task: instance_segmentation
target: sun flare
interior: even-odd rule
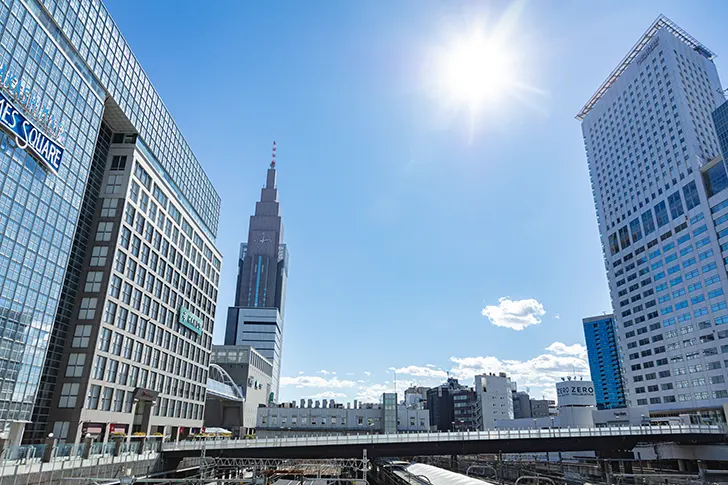
[[[505,96],[514,83],[516,74],[513,59],[513,54],[505,45],[501,45],[497,40],[486,37],[480,30],[469,35],[460,37],[445,50],[440,68],[442,77],[441,82],[446,95],[455,103],[467,105],[472,109],[477,109],[487,104],[497,102],[499,98]]]

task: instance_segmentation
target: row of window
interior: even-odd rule
[[[641,216],[642,226],[639,218],[633,219],[629,224],[622,227],[616,232],[609,235],[610,253],[614,255],[623,250],[647,236],[669,223],[670,219],[675,220],[682,216],[685,212],[679,190],[668,196],[668,200],[670,217],[668,217],[668,211],[664,200],[654,205],[654,220],[652,211],[649,207]],[[688,211],[700,204],[700,200],[695,181],[691,181],[682,188],[685,199],[685,205]]]

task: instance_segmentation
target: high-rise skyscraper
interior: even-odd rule
[[[722,325],[728,322],[728,309],[725,292],[728,287],[724,259],[724,240],[722,199],[728,198],[728,193],[709,190],[707,172],[720,152],[711,114],[724,99],[712,52],[666,18],[658,18],[578,114],[582,127],[620,348],[623,357],[627,405],[648,405],[651,411],[674,415],[686,410],[713,419],[723,419],[722,405],[728,402],[728,385],[719,340],[728,336]]]
[[[285,296],[288,271],[288,255],[287,248],[283,241],[283,226],[276,185],[275,148],[274,143],[274,158],[267,172],[266,184],[261,193],[261,200],[256,203],[255,214],[250,218],[248,242],[240,245],[239,266],[235,300],[235,305],[229,308],[226,328],[225,345],[243,345],[252,346],[273,364],[273,376],[270,395],[273,400],[278,398],[284,319]]]
[[[588,358],[592,381],[594,382],[597,405],[599,409],[624,408],[626,404],[624,386],[624,380],[614,319],[613,315],[603,315],[583,319],[583,325],[588,354]]]

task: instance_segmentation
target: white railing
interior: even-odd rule
[[[656,426],[605,427],[595,428],[561,428],[543,429],[448,432],[401,434],[343,435],[251,439],[202,441],[183,441],[163,444],[162,451],[199,450],[204,447],[208,450],[243,448],[277,448],[311,446],[337,446],[371,444],[418,443],[435,442],[449,442],[495,440],[575,438],[580,437],[605,437],[690,434],[721,435],[726,434],[726,427],[718,425],[663,425]]]

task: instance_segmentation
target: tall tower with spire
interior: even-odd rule
[[[272,385],[269,395],[274,401],[278,398],[286,285],[288,270],[288,255],[287,248],[283,241],[283,226],[276,185],[276,144],[274,141],[272,160],[267,171],[266,183],[261,192],[260,201],[256,202],[255,214],[250,217],[247,243],[241,243],[238,266],[239,266],[234,306],[229,308],[226,328],[225,345],[250,345],[273,363]]]

